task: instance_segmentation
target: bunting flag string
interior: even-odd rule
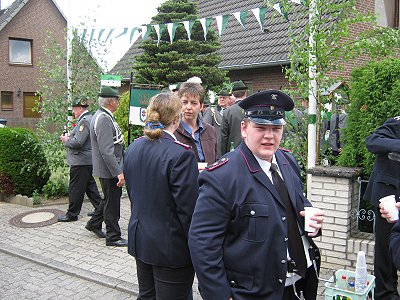
[[[228,14],[224,14],[212,17],[207,17],[194,20],[187,20],[162,24],[145,24],[141,26],[137,26],[130,28],[125,26],[122,31],[113,38],[119,38],[128,34],[129,30],[130,30],[129,40],[131,44],[136,41],[139,36],[144,40],[148,38],[153,28],[157,36],[157,44],[159,44],[164,29],[167,28],[170,39],[170,43],[173,43],[176,30],[181,22],[182,23],[188,35],[188,40],[191,40],[191,36],[193,25],[197,20],[201,23],[204,34],[205,41],[213,19],[215,19],[219,35],[221,36],[224,32],[228,24],[230,15],[233,15],[242,28],[246,30],[246,22],[249,11],[251,11],[255,17],[260,27],[261,31],[264,31],[264,22],[267,9],[266,7],[261,7],[248,10],[235,12]],[[98,30],[97,40],[100,41],[105,31],[108,31],[107,37],[104,41],[105,44],[113,35],[115,28],[107,29],[101,28],[103,29],[91,29],[89,43],[93,40],[96,30]],[[271,7],[274,9],[288,21],[288,12],[284,10],[278,1]],[[293,3],[301,5],[309,5],[309,0],[288,0]],[[82,28],[82,39],[85,39],[88,32],[88,28]]]

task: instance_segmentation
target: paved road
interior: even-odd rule
[[[97,299],[116,299],[114,300],[135,298],[133,295],[114,289],[80,278],[71,276],[62,272],[46,267],[24,259],[1,252],[0,253],[0,299],[4,300],[27,299],[78,299],[82,300]]]

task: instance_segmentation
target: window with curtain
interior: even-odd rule
[[[17,39],[11,38],[9,40],[9,63],[11,64],[28,65],[32,65],[32,40]]]

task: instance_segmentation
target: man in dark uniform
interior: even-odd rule
[[[113,114],[116,110],[119,104],[119,96],[117,87],[102,86],[99,95],[99,103],[100,107],[94,115],[90,125],[90,133],[93,151],[92,155],[93,165],[93,175],[99,177],[104,196],[104,200],[101,206],[103,206],[104,221],[106,225],[106,246],[117,246],[119,247],[127,246],[127,240],[121,237],[121,231],[118,222],[120,218],[120,200],[122,193],[122,187],[125,183],[123,171],[123,137],[122,132],[115,119]],[[88,226],[95,228],[100,229],[103,219],[101,215],[97,217],[93,216]]]
[[[241,80],[233,82],[232,92],[235,99],[235,103],[224,111],[222,119],[221,136],[221,143],[220,150],[221,156],[228,152],[232,150],[231,148],[236,148],[240,143],[242,139],[240,130],[241,122],[244,116],[243,110],[239,105],[240,101],[246,97],[248,88]]]
[[[286,151],[279,148],[285,122],[283,113],[294,108],[293,99],[280,91],[269,90],[257,93],[243,100],[239,105],[245,112],[245,118],[240,125],[243,141],[240,146],[203,171],[199,177],[200,190],[189,232],[189,245],[192,259],[198,279],[200,292],[205,300],[229,299],[240,300],[261,299],[265,300],[294,299],[302,293],[307,300],[316,299],[318,283],[317,272],[319,265],[319,252],[311,237],[317,236],[322,225],[324,211],[320,210],[311,218],[318,222],[312,225],[316,230],[311,233],[304,232],[304,206],[313,206],[303,195],[300,172],[294,157]]]
[[[400,163],[392,160],[388,156],[389,152],[400,152],[400,116],[389,119],[380,127],[375,130],[366,140],[366,146],[369,151],[376,155],[374,168],[369,180],[364,197],[368,201],[375,207],[375,235],[374,274],[376,278],[375,299],[399,299],[399,295],[397,289],[398,278],[396,269],[391,260],[388,245],[388,239],[392,229],[393,225],[380,216],[379,209],[379,199],[389,195],[395,195],[398,200],[400,193]]]
[[[85,191],[95,209],[100,205],[101,199],[96,183],[92,175],[92,150],[90,138],[90,122],[92,118],[92,114],[88,110],[88,103],[86,97],[76,97],[72,103],[72,112],[77,119],[77,123],[70,135],[61,135],[60,139],[65,145],[67,152],[67,162],[70,167],[70,177],[68,190],[69,198],[69,206],[66,214],[58,218],[58,222],[65,222],[76,221],[81,210]]]
[[[221,157],[221,128],[223,112],[226,109],[231,105],[231,99],[230,101],[231,93],[225,90],[221,90],[217,95],[218,99],[218,106],[211,104],[205,111],[203,117],[203,121],[211,125],[215,128],[216,132],[217,142],[217,159]]]

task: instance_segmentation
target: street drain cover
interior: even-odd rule
[[[39,209],[31,211],[25,212],[13,217],[9,222],[11,225],[24,228],[31,228],[47,226],[55,223],[58,221],[58,217],[63,214],[63,211],[56,209]]]

